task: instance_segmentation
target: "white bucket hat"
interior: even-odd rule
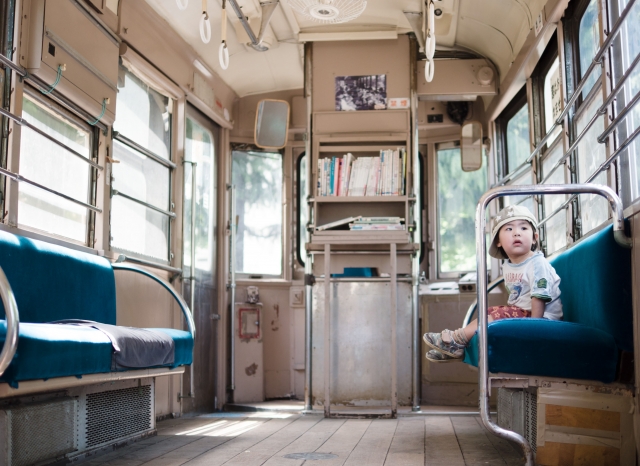
[[[513,206],[509,206],[503,209],[493,218],[492,223],[491,246],[490,244],[489,253],[492,257],[500,259],[508,259],[497,245],[498,239],[498,233],[503,225],[516,220],[525,220],[531,223],[535,232],[538,228],[536,219],[530,211],[524,206],[515,205]]]

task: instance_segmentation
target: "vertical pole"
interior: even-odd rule
[[[330,244],[326,243],[324,250],[324,279],[325,295],[324,336],[324,411],[325,417],[330,417],[330,379],[331,369],[330,348],[331,340],[330,335],[331,321],[331,309],[330,302],[331,298],[330,277],[330,262],[331,258],[330,254]]]
[[[307,252],[305,263],[305,408],[306,412],[312,410],[312,304],[313,282],[313,256]],[[306,130],[305,153],[308,161],[307,166],[306,189],[308,196],[313,196],[311,190],[313,185],[312,180],[312,170],[313,160],[311,148],[311,110],[312,98],[311,94],[312,78],[311,74],[312,56],[312,43],[306,43],[304,60],[305,62],[305,82],[304,93],[306,100]],[[308,197],[305,201],[305,205],[300,208],[307,208],[307,220],[311,222],[312,210]],[[306,244],[310,243],[311,237],[306,224]]]
[[[195,272],[196,268],[195,263],[196,252],[195,254],[196,228],[196,196],[197,190],[196,186],[197,178],[197,163],[193,162],[191,163],[192,171],[192,183],[191,206],[191,250],[190,279],[190,309],[193,317],[195,313],[195,289],[196,283]],[[190,369],[190,390],[189,397],[195,397],[194,378],[194,364],[193,360]]]
[[[396,243],[390,243],[390,252],[391,300],[391,350],[391,417],[395,418],[397,414],[397,264]]]
[[[227,185],[230,192],[230,196],[231,202],[229,226],[230,234],[230,317],[229,321],[230,323],[230,390],[232,393],[235,389],[235,304],[236,280],[235,276],[236,260],[236,202],[235,185]]]
[[[420,411],[420,385],[419,374],[421,357],[420,352],[421,347],[419,322],[419,287],[420,261],[422,237],[422,208],[420,194],[420,188],[422,181],[422,173],[420,172],[419,153],[418,113],[417,78],[417,58],[418,46],[416,40],[412,39],[410,43],[410,70],[411,88],[410,92],[411,116],[411,148],[413,181],[412,186],[412,196],[415,200],[412,207],[414,224],[413,241],[417,245],[417,249],[412,256],[412,336],[412,412]]]

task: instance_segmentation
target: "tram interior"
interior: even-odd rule
[[[0,294],[5,312],[0,329],[0,464],[174,465],[197,464],[473,465],[477,464],[636,465],[640,441],[637,373],[640,343],[637,239],[640,235],[639,118],[640,6],[633,0],[109,0],[4,0],[0,6]],[[537,220],[540,249],[560,275],[564,320],[514,319],[487,324],[486,307],[506,304],[510,294],[502,282],[503,261],[487,255],[493,217],[506,206],[525,206]],[[423,333],[459,328],[478,316],[479,328],[461,362],[440,364],[427,361]]]

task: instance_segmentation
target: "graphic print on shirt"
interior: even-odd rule
[[[511,305],[517,301],[523,291],[523,273],[507,273],[505,276],[505,280],[509,294],[508,303]]]

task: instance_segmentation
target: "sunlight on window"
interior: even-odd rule
[[[282,154],[253,151],[233,151],[232,179],[236,189],[236,213],[239,219],[236,241],[236,269],[238,273],[277,275],[282,275],[282,229],[283,163]]]
[[[306,260],[306,229],[308,221],[308,212],[307,199],[308,195],[306,183],[307,175],[307,156],[303,155],[300,161],[298,173],[299,179],[299,191],[298,199],[300,216],[299,217],[298,246],[299,256],[303,262]]]
[[[599,48],[600,41],[599,32],[598,0],[591,0],[580,21],[579,32],[579,50],[580,72],[580,79],[584,78],[586,72],[597,52]],[[588,78],[582,92],[582,97],[585,98],[600,76],[600,67],[597,65]]]
[[[508,172],[511,173],[527,159],[531,151],[530,147],[529,132],[528,105],[524,105],[507,123],[506,135],[508,162]]]
[[[566,230],[567,232],[566,217],[566,211],[562,210],[552,218],[545,224],[546,244],[546,253],[550,254],[567,245]],[[563,148],[562,144],[557,144],[546,156],[542,163],[543,176],[549,177],[545,184],[565,184],[564,164],[560,165],[554,172],[550,171],[553,166],[563,156]],[[566,195],[544,195],[543,198],[545,218],[561,206],[566,199]]]
[[[205,272],[211,272],[214,253],[213,249],[214,245],[215,197],[214,156],[213,134],[191,118],[187,118],[185,155],[187,159],[196,163],[196,207],[195,230],[196,242],[195,261],[196,269]],[[185,164],[184,211],[184,267],[191,267],[191,242],[192,176],[192,168],[191,164]]]
[[[89,203],[90,175],[91,166],[71,153],[28,128],[22,126],[21,151],[19,173],[26,178],[83,202]],[[87,221],[88,209],[38,188],[22,182],[19,186],[19,224],[82,242],[86,242]],[[26,94],[23,99],[23,118],[33,125],[87,158],[90,158],[91,138],[90,132],[40,105]]]
[[[480,170],[469,172],[462,171],[460,152],[459,148],[437,149],[439,251],[440,273],[474,271],[476,267],[475,229],[475,209],[479,199],[487,189],[487,179],[486,162]]]

